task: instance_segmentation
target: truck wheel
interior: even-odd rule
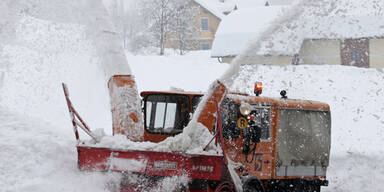
[[[320,192],[320,186],[310,183],[305,183],[307,184],[304,184],[303,188],[303,192]]]
[[[264,188],[261,181],[259,179],[255,178],[251,179],[250,179],[245,182],[244,181],[243,190],[245,192],[265,192]]]
[[[235,192],[235,191],[232,184],[228,182],[223,182],[219,184],[215,190],[215,192]]]

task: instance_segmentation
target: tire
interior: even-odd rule
[[[303,185],[303,190],[301,191],[306,192],[320,192],[320,186],[316,185],[312,183],[307,183]]]
[[[215,192],[235,192],[235,191],[232,184],[228,182],[223,182],[219,184],[215,190]]]
[[[243,190],[245,192],[265,192],[264,188],[261,181],[260,180],[256,178],[251,178],[253,179],[250,179],[245,182],[244,181]]]

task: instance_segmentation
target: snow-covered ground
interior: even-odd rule
[[[332,149],[330,166],[328,176],[330,186],[322,189],[326,191],[381,191],[384,187],[379,183],[383,183],[384,166],[380,163],[384,160],[383,150],[384,110],[384,74],[382,70],[372,69],[362,69],[351,67],[323,65],[325,66],[289,66],[285,67],[273,66],[244,66],[242,71],[253,72],[241,74],[231,89],[246,92],[251,92],[253,82],[257,80],[264,82],[264,95],[278,97],[279,90],[286,89],[290,98],[298,98],[324,101],[331,105],[332,113]],[[56,111],[59,107],[66,113],[61,116],[43,120],[34,114],[24,113],[24,103],[28,102],[28,97],[18,97],[20,103],[15,102],[14,108],[1,107],[0,136],[0,145],[4,154],[0,157],[1,172],[0,187],[6,191],[49,191],[53,189],[57,191],[104,191],[106,182],[119,179],[116,175],[93,173],[84,173],[77,170],[75,144],[74,138],[65,105],[46,105],[43,110],[50,111]],[[218,78],[229,66],[210,58],[208,52],[193,52],[183,56],[174,55],[162,56],[135,56],[128,53],[127,57],[140,90],[167,90],[179,88],[189,91],[205,91],[212,80]],[[76,107],[84,108],[82,113],[94,113],[94,108],[86,108],[82,102],[76,103]],[[87,97],[87,92],[80,93],[72,96],[73,100],[81,100]],[[98,71],[88,71],[87,75],[91,76]],[[46,81],[46,86],[51,87],[52,81]],[[85,118],[90,123],[96,119]],[[47,94],[53,90],[46,89]],[[64,100],[63,95],[58,96]],[[95,100],[94,105],[99,104]],[[67,75],[72,76],[70,71]]]
[[[105,67],[110,63],[115,64],[113,58],[119,58],[118,63],[125,63],[116,47],[108,51],[104,37],[114,37],[115,33],[109,30],[106,24],[100,25],[91,19],[101,21],[99,17],[86,16],[87,2],[79,8],[74,0],[67,4],[62,2],[54,11],[47,3],[57,2],[47,0],[42,3],[24,0],[0,14],[11,15],[12,21],[6,17],[0,17],[0,37],[0,180],[0,191],[12,192],[27,191],[37,192],[52,191],[74,192],[79,191],[107,191],[106,186],[119,180],[119,174],[105,173],[81,172],[77,169],[76,144],[61,87],[61,82],[68,82],[70,94],[76,108],[92,129],[101,128],[110,133],[111,129],[111,121],[108,91],[106,87],[107,75],[118,68]],[[332,146],[331,159],[328,176],[330,186],[322,189],[335,192],[358,191],[376,192],[384,190],[384,167],[381,163],[384,159],[382,147],[384,143],[384,74],[382,69],[363,69],[341,66],[305,66],[244,66],[231,88],[236,91],[251,92],[255,80],[264,82],[264,95],[278,97],[279,90],[284,89],[288,90],[288,97],[323,101],[331,104],[332,116]],[[221,76],[230,66],[209,57],[209,52],[200,51],[181,56],[170,53],[166,56],[146,56],[127,54],[127,59],[137,82],[139,90],[166,90],[183,89],[187,91],[206,91],[210,83]],[[159,185],[166,191],[173,187],[176,181],[172,178]],[[107,58],[101,53],[117,54]],[[2,1],[0,5],[0,10],[8,5]],[[76,22],[77,18],[85,18],[80,22]],[[105,19],[105,15],[101,14],[101,20]],[[105,35],[98,39],[100,33]],[[15,9],[21,4],[21,9]],[[41,8],[33,11],[36,7]]]

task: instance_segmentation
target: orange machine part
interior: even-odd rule
[[[208,99],[198,118],[198,122],[202,123],[204,126],[208,128],[210,132],[212,132],[216,120],[216,116],[215,114],[217,110],[216,107],[216,101],[220,104],[225,94],[227,89],[224,84],[217,80],[214,90]]]
[[[328,104],[313,101],[293,100],[251,96],[237,96],[232,99],[238,103],[244,102],[253,103],[262,103],[271,106],[271,140],[257,143],[256,151],[254,156],[255,160],[251,163],[247,163],[245,156],[242,152],[242,148],[244,145],[243,135],[235,139],[224,139],[224,149],[228,155],[228,158],[235,162],[241,163],[244,166],[237,167],[236,171],[239,176],[248,174],[256,176],[260,179],[286,179],[303,178],[303,176],[280,177],[275,175],[276,160],[277,154],[278,131],[279,123],[279,108],[300,108],[316,110],[322,110],[329,111],[330,109]],[[304,176],[305,178],[324,179],[326,176]],[[251,154],[248,158],[252,158]]]
[[[135,83],[133,76],[129,75],[115,75],[110,78],[108,84],[109,92],[110,92],[112,111],[113,134],[119,134],[126,135],[130,140],[135,141],[142,141],[143,137],[143,132],[142,115],[140,105],[138,92],[136,88]]]

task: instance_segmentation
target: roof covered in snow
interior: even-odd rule
[[[225,16],[224,12],[230,12],[234,9],[235,5],[235,1],[233,0],[228,0],[224,2],[222,2],[218,0],[193,0],[197,3],[209,11],[214,15],[220,19],[221,19]]]
[[[274,6],[287,5],[291,4],[293,0],[193,0],[197,3],[209,11],[217,17],[221,19],[225,16],[225,13],[229,13],[236,9],[236,10],[243,9],[256,8],[265,6],[268,1],[269,6]]]
[[[221,23],[216,33],[211,52],[211,57],[233,56],[238,54],[246,48],[249,42],[256,38],[260,37],[261,33],[272,24],[272,21],[279,17],[283,12],[286,6],[262,6],[245,9],[239,9],[233,12],[226,17]]]
[[[256,7],[265,6],[266,2],[266,0],[238,0],[237,2],[236,0],[236,5],[237,9],[252,8]]]
[[[371,38],[384,36],[384,17],[383,13],[384,5],[374,0],[368,0],[363,2],[343,0],[338,1],[326,0],[303,0],[297,2],[278,19],[274,21],[275,24],[271,25],[263,31],[262,39],[255,38],[245,54],[250,57],[252,54],[263,55],[293,55],[299,52],[302,42],[306,39],[334,39],[357,38]]]
[[[292,0],[266,0],[266,2],[270,3],[268,4],[272,6],[285,5],[289,5],[294,1]]]

